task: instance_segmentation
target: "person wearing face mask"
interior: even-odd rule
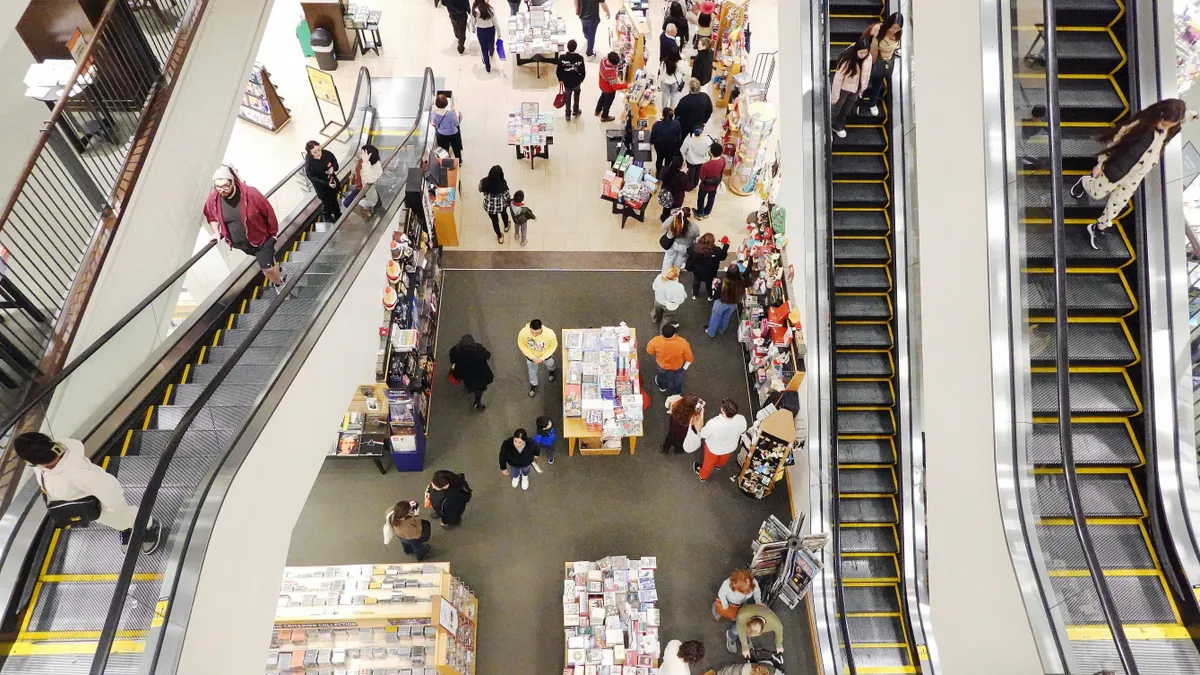
[[[533,467],[535,458],[540,455],[540,448],[536,443],[530,442],[526,429],[520,428],[515,430],[513,434],[503,442],[499,454],[499,463],[502,474],[506,476],[511,476],[511,483],[513,488],[520,486],[522,490],[528,490],[529,484],[529,476]]]
[[[854,109],[869,83],[872,66],[872,60],[870,54],[870,40],[860,38],[858,42],[847,47],[839,56],[836,63],[836,69],[831,88],[831,101],[832,105],[831,126],[834,134],[841,138],[845,138],[847,134],[845,130],[847,118]]]
[[[317,196],[323,204],[323,214],[328,222],[335,222],[342,214],[340,202],[337,197],[340,185],[337,173],[340,167],[336,158],[333,153],[322,148],[320,143],[313,141],[308,141],[305,146],[306,155],[305,162],[305,172],[311,183]]]
[[[255,258],[260,268],[278,292],[287,281],[275,259],[276,237],[278,233],[278,224],[275,212],[266,198],[255,188],[241,181],[231,166],[223,165],[213,174],[214,188],[204,203],[203,214],[214,234],[213,238],[222,240],[232,249],[237,249]]]

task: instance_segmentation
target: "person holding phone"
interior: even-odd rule
[[[406,554],[414,555],[418,562],[423,561],[428,555],[431,547],[428,543],[431,532],[430,522],[419,517],[419,504],[414,501],[400,501],[394,507],[386,512],[383,530],[384,544],[388,546],[395,537],[399,539]]]

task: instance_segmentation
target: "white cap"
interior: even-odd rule
[[[213,182],[220,180],[225,180],[234,181],[235,177],[232,168],[227,165],[221,165],[214,173],[212,178]]]

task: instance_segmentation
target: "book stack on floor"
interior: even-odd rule
[[[596,561],[566,562],[563,592],[563,610],[566,650],[566,665],[562,675],[656,675],[660,659],[659,614],[655,576],[657,564],[655,557],[629,558],[622,556],[612,556]]]

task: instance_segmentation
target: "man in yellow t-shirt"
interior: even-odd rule
[[[556,363],[554,359],[554,355],[558,347],[558,341],[555,333],[552,329],[545,327],[539,319],[533,319],[519,331],[517,342],[519,348],[527,360],[527,370],[530,387],[529,392],[530,397],[535,396],[538,384],[538,378],[539,366],[544,363],[548,371],[548,380],[553,383],[556,377]]]

